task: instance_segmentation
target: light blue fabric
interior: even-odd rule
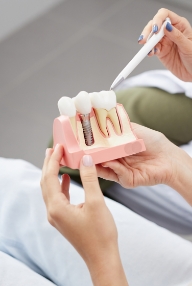
[[[7,159],[0,158],[0,251],[4,252],[25,264],[38,273],[50,279],[54,283],[59,286],[77,286],[82,285],[91,286],[92,284],[89,273],[85,264],[73,247],[61,236],[59,232],[55,229],[47,222],[46,211],[42,197],[39,184],[41,173],[39,169],[24,161]],[[187,286],[192,280],[192,244],[134,213],[125,207],[106,198],[106,202],[114,218],[118,229],[119,237],[119,246],[123,265],[130,285],[139,286],[147,286],[151,285],[156,286]],[[71,195],[72,203],[76,204],[84,200],[84,194],[83,189],[71,183]],[[16,170],[10,174],[10,170]],[[15,282],[13,285],[18,286]]]
[[[105,190],[105,195],[121,203],[135,212],[149,220],[154,222],[163,227],[175,233],[182,235],[192,235],[192,208],[176,191],[165,185],[158,185],[150,187],[138,187],[134,189],[126,189],[119,185],[115,183],[106,192]]]
[[[181,195],[168,186],[164,185],[157,185],[149,187],[139,187],[132,189],[127,190],[118,184],[113,184],[106,192],[105,190],[105,195],[121,203],[140,215],[175,233],[183,235],[187,235],[192,234],[192,208],[184,199]],[[180,146],[191,158],[192,156],[192,142],[188,143],[188,144]]]
[[[38,274],[33,271],[28,267],[22,263],[10,256],[0,251],[0,285],[3,286],[52,286],[56,285],[54,284]]]

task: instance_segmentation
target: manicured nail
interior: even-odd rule
[[[149,56],[150,54],[152,51],[152,50],[148,53]]]
[[[153,33],[156,33],[158,30],[158,26],[157,25],[153,25]]]
[[[174,29],[173,28],[172,26],[168,21],[166,25],[166,30],[170,32]]]
[[[138,41],[139,43],[142,39],[143,41],[143,35],[140,35],[138,39]]]
[[[93,166],[93,161],[91,156],[89,155],[85,155],[84,154],[83,159],[82,161],[84,166],[89,167]]]
[[[45,156],[46,158],[49,152],[49,148],[47,148],[45,152]]]
[[[156,53],[158,49],[156,48],[154,48],[154,53]]]
[[[57,143],[54,150],[57,150],[58,149],[60,145],[58,144]]]

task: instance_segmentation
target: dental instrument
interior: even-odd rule
[[[167,23],[170,23],[171,25],[171,20],[168,18],[167,17],[161,28],[159,32],[156,35],[152,30],[151,33],[149,35],[146,43],[140,50],[127,65],[120,73],[112,84],[110,89],[113,90],[129,76],[129,75],[137,66],[149,53],[157,44],[157,43],[161,41],[165,34],[164,33],[164,28],[166,27]]]

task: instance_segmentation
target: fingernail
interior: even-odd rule
[[[154,48],[154,53],[156,53],[158,49],[156,48]]]
[[[91,156],[89,155],[85,155],[84,154],[83,159],[82,161],[84,166],[89,167],[93,166],[93,161]]]
[[[153,25],[153,33],[156,33],[158,30],[158,26],[157,25]]]
[[[47,156],[49,152],[49,148],[47,148],[45,152],[45,158]]]
[[[152,50],[148,53],[149,56],[150,54],[152,51]]]
[[[102,165],[101,163],[102,167],[107,168],[107,166],[103,164]]]
[[[138,39],[138,41],[139,43],[142,39],[143,41],[143,35],[140,35]]]
[[[57,150],[59,148],[59,144],[56,144],[55,149],[53,150]]]
[[[166,30],[170,32],[174,29],[173,28],[172,26],[168,21],[166,25]]]

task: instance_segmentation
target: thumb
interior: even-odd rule
[[[165,35],[180,48],[183,52],[187,52],[190,47],[190,51],[191,49],[191,41],[180,31],[168,22],[165,28]]]
[[[85,193],[85,201],[93,201],[102,199],[103,201],[103,195],[100,188],[98,180],[96,168],[92,158],[90,155],[84,155],[81,161],[80,168],[80,174],[83,186]]]

